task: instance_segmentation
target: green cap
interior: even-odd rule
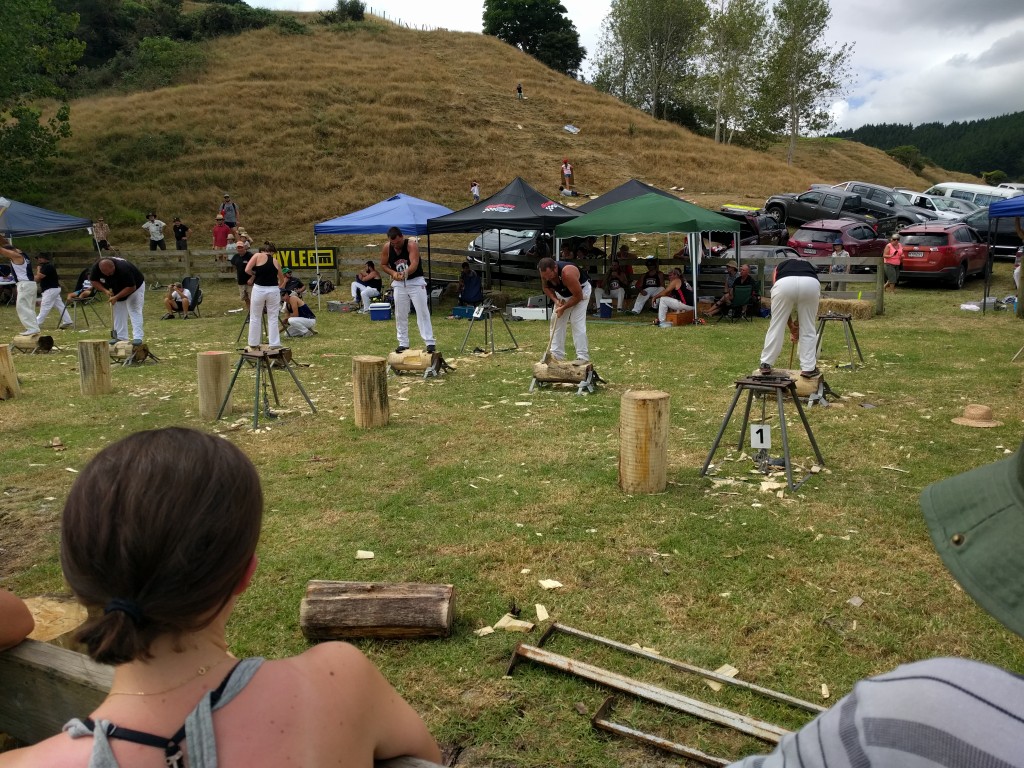
[[[1015,633],[1024,636],[1024,445],[1013,456],[930,485],[921,494],[921,505],[933,542],[948,569],[976,602]]]

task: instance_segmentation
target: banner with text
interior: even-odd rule
[[[277,258],[282,267],[287,267],[293,269],[317,269],[334,268],[336,263],[336,249],[332,247],[323,247],[319,248],[279,248],[277,252]]]

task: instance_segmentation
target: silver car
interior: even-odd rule
[[[499,239],[500,241],[500,253],[511,255],[520,255],[526,253],[535,247],[538,234],[538,230],[527,230],[494,229],[486,231],[471,242],[467,249],[471,251],[485,251],[495,254],[499,253]]]

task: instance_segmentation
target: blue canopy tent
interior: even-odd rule
[[[86,229],[91,231],[92,223],[90,219],[68,215],[0,197],[0,233],[9,238],[32,236]]]
[[[989,266],[986,272],[984,300],[982,306],[984,311],[987,306],[992,270],[991,263],[993,258],[991,244],[993,240],[992,227],[992,220],[997,218],[1018,217],[1024,217],[1024,196],[1017,196],[989,204],[988,213],[989,223],[987,237],[989,244]],[[1018,318],[1024,316],[1024,307],[1019,306],[1021,302],[1019,300],[1016,312]]]
[[[427,219],[448,214],[453,211],[445,206],[400,193],[366,208],[335,218],[314,225],[314,248],[318,248],[317,235],[328,235],[383,234],[391,227],[397,227],[406,235],[419,235],[427,232]],[[317,269],[317,280],[320,274],[318,258]]]

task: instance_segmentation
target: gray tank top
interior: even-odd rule
[[[210,701],[212,692],[207,692],[185,720],[185,740],[190,768],[216,768],[218,763],[212,712],[230,703],[246,686],[265,660],[260,657],[242,659],[233,670],[218,702],[212,707]],[[69,721],[62,729],[73,738],[92,736],[95,740],[88,768],[120,768],[111,748],[108,737],[112,724],[105,720],[96,720],[94,729],[90,729],[82,720],[76,718]]]

